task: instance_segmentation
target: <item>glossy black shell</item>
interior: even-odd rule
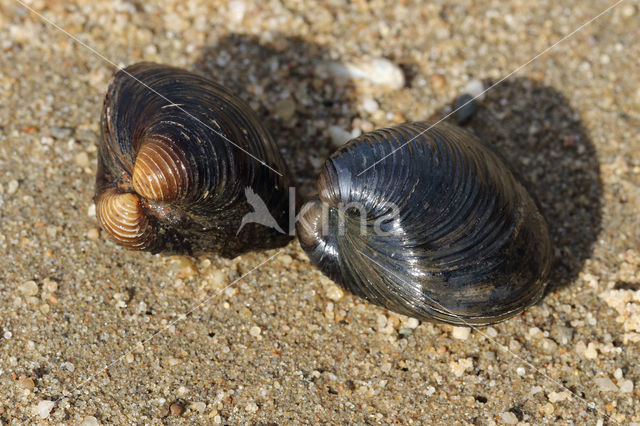
[[[157,252],[196,254],[210,251],[231,258],[248,250],[272,248],[286,244],[292,238],[280,231],[288,228],[289,188],[292,184],[287,167],[274,141],[248,105],[223,86],[199,75],[177,68],[150,63],[139,63],[117,72],[109,85],[102,113],[102,139],[99,145],[98,170],[96,181],[96,200],[100,222],[116,241],[125,247]],[[247,201],[246,189],[260,197],[279,226],[280,230],[254,223],[247,223],[237,235],[244,215],[255,210]],[[139,184],[164,193],[153,199],[136,190],[135,173],[142,177]],[[137,172],[133,170],[144,161],[136,157],[143,148],[147,153],[145,168]]]
[[[521,182],[496,152],[465,130],[441,122],[428,130],[431,123],[414,122],[372,132],[351,141],[332,155],[325,165],[318,179],[318,197],[304,205],[297,228],[301,245],[312,261],[329,277],[349,291],[390,310],[416,318],[463,325],[494,323],[516,315],[538,300],[543,294],[551,263],[551,246],[547,225],[536,204]],[[367,170],[370,166],[411,140],[408,144]]]

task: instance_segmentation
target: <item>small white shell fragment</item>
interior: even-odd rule
[[[405,83],[404,75],[401,69],[392,62],[384,58],[374,57],[351,62],[325,62],[320,64],[317,68],[318,73],[327,77],[332,77],[344,79],[348,79],[361,80],[369,84],[376,86],[385,87],[391,89],[399,89],[403,87]]]
[[[38,403],[34,408],[34,414],[39,416],[40,418],[44,419],[48,418],[50,413],[54,407],[55,406],[55,402],[54,401],[46,400],[42,400],[38,402]]]

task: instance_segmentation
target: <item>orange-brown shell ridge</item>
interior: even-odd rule
[[[96,183],[96,210],[100,224],[116,243],[130,249],[157,252],[194,254],[207,252],[232,257],[251,249],[268,249],[286,244],[291,238],[282,231],[288,228],[290,178],[288,169],[274,141],[248,105],[223,86],[196,74],[177,68],[150,63],[139,63],[118,71],[112,79],[105,98],[101,122],[102,127]],[[278,226],[265,226],[258,223],[242,223],[242,218],[256,207],[248,202],[247,190],[261,199]]]

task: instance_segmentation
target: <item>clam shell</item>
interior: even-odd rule
[[[327,160],[318,179],[318,197],[303,205],[297,227],[300,243],[312,261],[328,276],[349,291],[390,310],[413,317],[455,324],[489,324],[514,316],[538,300],[544,291],[551,262],[551,246],[546,222],[521,181],[496,152],[466,131],[443,122],[432,127],[429,122],[414,122],[372,132],[350,141]],[[361,174],[360,173],[401,146],[397,151]]]
[[[211,251],[231,258],[250,249],[263,249],[281,246],[291,239],[281,231],[287,229],[289,201],[288,189],[291,185],[288,169],[275,143],[249,106],[223,86],[196,74],[173,67],[149,63],[139,63],[117,72],[110,83],[105,99],[102,116],[102,139],[99,145],[98,170],[96,181],[96,201],[98,218],[103,227],[116,242],[128,248],[161,252],[194,254]],[[257,223],[248,223],[241,227],[244,215],[254,211],[254,206],[248,202],[248,193],[257,195],[268,209],[277,226],[268,227]]]

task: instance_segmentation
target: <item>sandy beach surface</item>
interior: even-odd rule
[[[422,1],[340,0],[122,1],[0,0],[0,424],[391,424],[640,424],[640,32],[640,3],[633,0]],[[145,60],[183,67],[219,81],[251,104],[279,144],[303,198],[312,195],[322,162],[348,138],[391,124],[445,116],[460,95],[497,84],[477,100],[477,110],[465,126],[498,148],[529,182],[550,224],[556,258],[545,298],[521,315],[488,328],[468,329],[419,321],[394,314],[342,291],[312,266],[296,240],[280,250],[248,253],[230,261],[217,256],[177,257],[127,251],[112,243],[98,226],[93,200],[100,112],[107,84],[116,68]]]

